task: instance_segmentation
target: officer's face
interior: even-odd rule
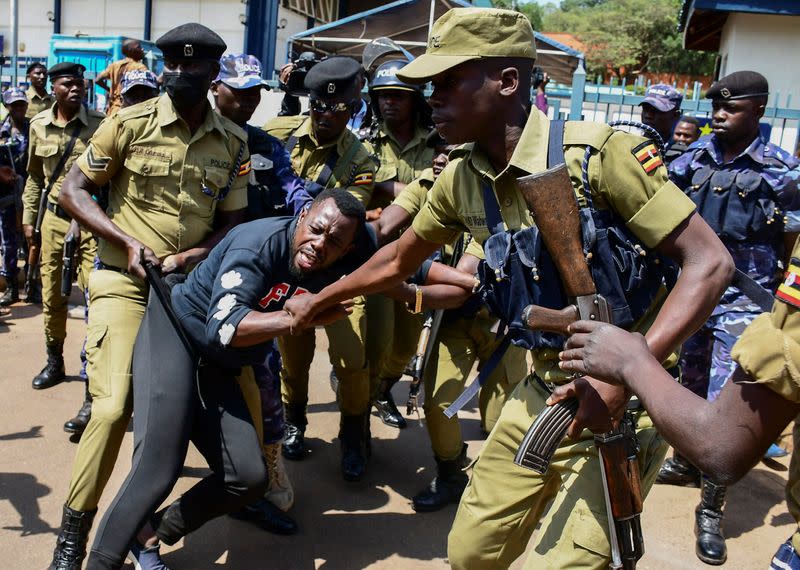
[[[314,135],[318,142],[323,143],[331,142],[340,136],[347,126],[352,114],[353,97],[339,97],[335,98],[319,99],[329,107],[344,102],[346,109],[341,111],[327,110],[321,112],[311,107],[310,114]]]
[[[44,67],[37,66],[32,69],[29,75],[30,82],[33,87],[38,90],[44,89],[46,82],[46,71]]]
[[[53,88],[53,93],[59,106],[70,108],[75,108],[82,104],[86,91],[85,84],[83,78],[75,77],[61,77],[54,80],[52,84]]]
[[[457,148],[457,145],[442,145],[440,146],[436,146],[434,150],[435,154],[432,163],[432,168],[434,176],[437,179],[449,162],[449,153],[453,150]]]
[[[235,123],[243,126],[251,117],[255,111],[261,100],[262,86],[256,86],[246,89],[234,89],[222,82],[212,84],[211,91],[214,96],[217,107],[221,114]]]
[[[432,111],[432,119],[438,132],[451,144],[461,144],[477,140],[487,124],[497,113],[495,106],[497,99],[486,74],[476,62],[470,61],[450,69],[432,78],[433,92],[429,101]]]
[[[661,111],[646,103],[641,105],[641,115],[643,123],[655,129],[661,136],[665,143],[669,141],[669,137],[671,136],[674,123],[678,117],[676,111]]]
[[[692,123],[679,122],[676,126],[673,132],[673,142],[683,144],[688,146],[699,138],[699,126]]]
[[[358,226],[357,221],[341,214],[334,201],[332,197],[313,206],[308,210],[304,210],[299,216],[292,249],[292,271],[301,276],[330,266],[346,254],[353,246]]]
[[[764,105],[753,99],[730,100],[732,101],[718,100],[712,100],[712,128],[715,135],[724,143],[733,143],[740,142],[745,138],[747,143],[754,138],[758,130],[758,122],[764,111]]]
[[[404,122],[409,122],[413,119],[414,97],[411,91],[395,89],[377,90],[378,105],[382,118],[388,122],[397,124]]]
[[[14,122],[19,123],[23,121],[28,107],[28,101],[17,101],[6,106],[9,115]]]

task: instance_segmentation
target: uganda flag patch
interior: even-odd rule
[[[632,149],[632,153],[640,164],[646,173],[650,173],[663,164],[661,157],[655,144],[649,141],[646,141]]]
[[[238,176],[243,176],[248,175],[251,171],[251,162],[252,161],[248,160],[246,162],[242,163],[240,167],[238,172]]]
[[[372,172],[368,171],[368,172],[359,173],[354,176],[353,183],[354,186],[369,185],[373,183],[374,177]]]
[[[776,293],[777,298],[793,306],[800,308],[800,259],[793,257],[790,262],[788,270],[786,272],[784,280],[779,286]]]

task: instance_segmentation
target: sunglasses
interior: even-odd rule
[[[309,108],[313,111],[319,113],[324,113],[328,112],[333,113],[344,113],[349,111],[353,108],[354,102],[349,102],[327,103],[318,99],[310,99],[309,104]]]

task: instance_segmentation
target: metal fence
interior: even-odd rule
[[[557,86],[547,91],[550,116],[565,119],[604,122],[619,120],[640,120],[639,104],[644,100],[643,92],[648,85],[642,82],[627,86],[624,81],[619,85],[605,85],[597,81],[593,83],[588,82],[582,63],[575,71],[571,88]],[[762,122],[771,126],[770,141],[790,152],[794,153],[798,146],[798,136],[800,132],[800,109],[791,109],[791,94],[783,94],[776,92],[770,95]],[[701,118],[711,118],[711,102],[701,98],[701,88],[698,82],[692,85],[675,86],[685,94],[681,109],[685,114]]]

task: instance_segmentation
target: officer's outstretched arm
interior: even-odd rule
[[[412,220],[411,216],[404,208],[391,204],[382,210],[380,217],[377,220],[370,222],[376,234],[378,246],[382,246],[398,238],[402,229],[408,227]]]
[[[316,315],[340,302],[360,295],[380,292],[398,284],[414,272],[440,245],[420,238],[410,227],[399,239],[383,247],[356,271],[322,290],[318,295],[307,294],[293,297],[285,305],[285,309],[293,315],[295,328],[307,328],[312,322]]]
[[[661,362],[706,321],[731,279],[735,268],[730,254],[714,232],[699,215],[695,212],[662,240],[656,248],[659,252],[673,260],[682,268],[676,284],[670,293],[653,324],[645,335],[652,354]]]
[[[650,353],[641,336],[604,323],[581,321],[569,326],[572,334],[560,356],[562,369],[583,374],[614,383],[623,383],[642,400],[659,433],[694,465],[718,483],[730,485],[747,473],[786,426],[800,411],[800,405],[785,398],[763,384],[757,384],[739,367],[715,401],[708,402],[676,382]],[[576,395],[569,392],[574,389],[572,384],[557,388],[551,398],[552,402]]]
[[[140,250],[144,250],[145,258],[156,266],[160,266],[160,261],[150,249],[123,231],[111,221],[102,209],[91,196],[100,192],[98,186],[87,177],[76,163],[72,167],[65,178],[58,198],[60,206],[83,227],[88,229],[91,233],[125,249],[128,253],[128,264],[127,271],[144,279],[145,275],[140,263]]]

